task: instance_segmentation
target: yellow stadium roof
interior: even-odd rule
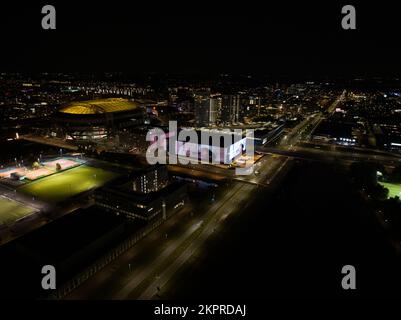
[[[118,98],[111,98],[107,99],[102,99],[74,102],[58,110],[63,113],[74,114],[95,114],[110,113],[134,110],[138,108],[139,104],[135,102],[126,99]]]

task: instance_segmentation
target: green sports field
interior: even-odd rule
[[[401,197],[401,184],[396,184],[390,183],[380,182],[381,185],[389,190],[389,197],[393,197],[398,196],[400,199]]]
[[[4,224],[9,225],[13,224],[15,221],[28,215],[36,211],[35,209],[25,206],[19,202],[2,197],[0,197],[0,225]]]
[[[118,174],[113,172],[107,171],[100,168],[91,167],[83,164],[82,166],[70,169],[26,184],[18,188],[18,191],[38,198],[45,201],[54,203],[62,201],[70,197],[86,191],[90,189],[102,186],[105,183],[118,176]]]

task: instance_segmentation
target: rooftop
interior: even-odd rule
[[[106,99],[102,99],[74,102],[68,105],[61,108],[59,112],[63,113],[72,114],[96,114],[111,113],[127,111],[137,109],[140,105],[137,103],[126,99],[118,98],[110,98]]]

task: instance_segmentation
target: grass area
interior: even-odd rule
[[[39,199],[53,203],[62,201],[70,197],[86,191],[93,188],[99,187],[119,175],[119,174],[99,168],[91,167],[83,164],[82,166],[58,173],[24,185],[18,188],[18,191],[27,194],[37,197]]]
[[[2,197],[0,197],[0,225],[4,224],[9,225],[13,224],[15,221],[28,215],[34,212],[35,210],[20,203],[16,201]]]
[[[396,184],[390,183],[380,182],[381,185],[389,190],[389,197],[393,197],[397,196],[401,198],[401,184]]]

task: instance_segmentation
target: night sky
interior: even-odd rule
[[[247,1],[240,5],[230,1],[117,1],[96,1],[65,1],[61,3],[49,2],[25,4],[21,2],[10,5],[1,4],[0,36],[2,57],[0,71],[60,71],[69,72],[84,71],[161,72],[184,73],[253,73],[295,76],[303,75],[320,76],[326,75],[345,76],[397,76],[401,73],[400,12],[393,1],[381,1],[373,4],[329,1],[312,2],[308,1],[281,1],[277,4]],[[57,11],[57,30],[41,30],[41,7],[45,4],[53,4]],[[347,4],[355,4],[357,16],[357,30],[341,30],[341,7]]]

